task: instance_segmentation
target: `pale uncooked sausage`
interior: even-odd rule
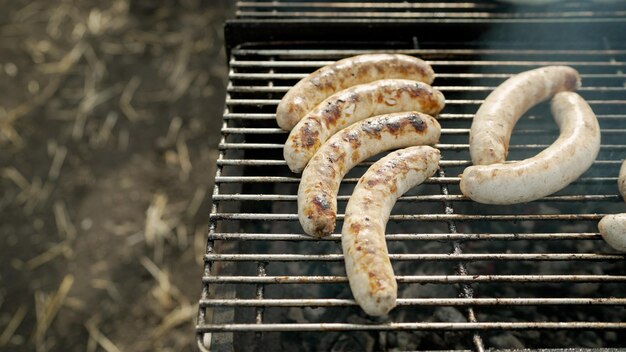
[[[615,249],[626,253],[626,214],[608,215],[602,218],[598,226],[601,235],[608,244]],[[622,164],[618,179],[618,187],[624,201],[626,201],[626,160]]]
[[[580,87],[580,78],[578,73],[575,69],[565,66],[547,66],[521,73],[510,78],[500,85],[487,97],[474,116],[470,131],[470,155],[474,165],[488,165],[496,163],[503,163],[506,159],[511,133],[516,123],[523,114],[534,105],[551,97],[559,91],[572,91]]]
[[[562,92],[555,95],[551,105],[553,117],[560,129],[560,136],[553,144],[534,157],[510,164],[498,164],[473,166],[466,168],[461,177],[460,187],[463,194],[475,201],[488,204],[512,204],[526,202],[538,199],[558,191],[565,187],[583,174],[593,163],[596,158],[600,148],[600,130],[596,116],[584,99],[574,92]]]

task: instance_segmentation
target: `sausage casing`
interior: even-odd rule
[[[326,98],[335,93],[352,86],[382,79],[397,78],[414,80],[431,84],[434,79],[434,72],[429,64],[422,60],[411,56],[396,54],[366,54],[343,59],[319,69],[301,80],[287,92],[278,105],[276,115],[277,123],[282,129],[291,130],[305,115]]]
[[[488,165],[496,163],[503,163],[506,159],[511,133],[516,123],[523,114],[534,105],[549,98],[560,91],[572,91],[580,87],[580,78],[578,73],[575,69],[565,66],[548,66],[524,72],[510,78],[500,85],[487,97],[474,116],[470,131],[470,155],[474,165]]]
[[[626,214],[607,215],[602,218],[598,225],[599,231],[604,240],[613,248],[619,251],[626,252]],[[618,187],[624,201],[626,201],[626,161],[623,161],[618,178]]]
[[[355,300],[367,314],[375,316],[385,315],[396,305],[397,285],[388,253],[385,237],[385,228],[392,208],[399,196],[421,183],[436,172],[440,157],[439,150],[426,146],[416,146],[393,152],[373,164],[359,180],[347,205],[342,233],[342,244],[347,276]]]
[[[551,105],[553,117],[560,129],[560,136],[553,144],[534,157],[514,163],[506,164],[479,165],[466,168],[461,178],[460,188],[463,194],[475,201],[488,204],[512,204],[526,202],[538,199],[560,190],[575,180],[591,166],[596,158],[600,147],[600,129],[595,115],[584,99],[574,92],[562,92],[555,95]]]
[[[398,79],[386,79],[352,87],[334,94],[325,100],[307,114],[292,130],[285,144],[284,151],[284,157],[288,165],[293,172],[301,172],[320,146],[333,134],[351,124],[372,116],[396,112],[409,111],[418,111],[433,116],[437,115],[444,107],[445,99],[442,93],[427,84],[417,81]]]
[[[417,145],[434,145],[439,139],[441,131],[440,126],[436,119],[428,115],[417,112],[404,112],[377,116],[360,121],[342,130],[333,136],[319,149],[303,171],[298,191],[298,211],[300,223],[306,233],[313,236],[322,237],[331,234],[335,227],[337,207],[336,197],[341,180],[352,167],[364,160],[383,151]]]

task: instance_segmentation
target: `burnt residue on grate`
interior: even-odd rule
[[[408,41],[403,48],[345,43],[342,49],[320,43],[285,48],[284,44],[241,46],[231,51],[231,69],[214,194],[203,293],[200,303],[199,341],[217,350],[232,343],[236,349],[270,346],[280,349],[307,350],[380,350],[431,349],[464,350],[534,348],[625,348],[626,265],[622,254],[615,253],[600,238],[596,226],[603,213],[624,212],[624,204],[617,192],[616,179],[621,161],[626,155],[626,47],[624,42],[597,41],[561,42],[534,40],[509,42],[489,36],[477,42],[420,42],[418,50]],[[287,89],[310,72],[337,59],[363,53],[392,51],[418,56],[429,61],[438,75],[433,85],[447,95],[446,110],[438,117],[442,126],[440,170],[437,175],[400,198],[393,210],[387,230],[390,256],[398,279],[398,306],[386,318],[367,317],[354,302],[345,276],[339,234],[320,240],[304,236],[297,217],[296,198],[299,176],[290,172],[281,155],[287,133],[278,128],[273,116],[278,102]],[[581,73],[584,86],[578,91],[588,101],[598,117],[602,130],[602,146],[597,161],[582,178],[555,195],[530,203],[503,207],[475,204],[460,194],[458,175],[469,165],[468,136],[472,115],[489,92],[512,74],[549,64],[571,65]],[[519,122],[513,134],[508,160],[519,160],[534,155],[555,140],[559,133],[546,102],[529,111]],[[342,227],[343,212],[356,181],[376,157],[356,167],[346,177],[339,191],[337,229]]]

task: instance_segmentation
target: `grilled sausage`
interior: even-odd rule
[[[288,165],[293,172],[301,172],[320,146],[331,136],[348,125],[372,116],[403,111],[418,111],[433,116],[437,115],[443,108],[445,103],[443,94],[437,90],[424,83],[410,80],[390,79],[355,86],[339,92],[327,98],[301,120],[290,133],[284,148],[284,157]]]
[[[626,252],[626,214],[617,214],[615,215],[608,215],[602,218],[598,225],[600,234],[607,243],[616,250]],[[618,179],[618,184],[619,190],[624,200],[626,201],[626,160],[622,164]]]
[[[398,198],[407,191],[421,183],[437,171],[440,155],[439,150],[426,146],[417,146],[396,151],[384,157],[372,165],[359,180],[347,205],[342,233],[342,244],[348,280],[355,300],[367,314],[375,316],[385,315],[395,307],[397,295],[397,285],[385,241],[385,228],[392,208]]]
[[[565,66],[548,66],[521,73],[507,80],[495,89],[486,99],[474,116],[470,132],[470,155],[474,165],[488,165],[496,163],[503,163],[506,159],[511,133],[516,123],[523,114],[534,105],[549,98],[558,92],[576,90],[580,85],[580,78],[578,72],[572,68]]]
[[[356,123],[346,128],[333,136],[319,149],[304,170],[298,190],[298,211],[300,223],[306,233],[313,236],[322,237],[331,234],[335,227],[337,205],[336,198],[341,180],[353,166],[366,159],[383,151],[417,145],[434,145],[438,140],[441,132],[439,123],[431,116],[417,112],[403,112],[376,116]]]
[[[560,136],[554,143],[536,156],[519,162],[507,164],[479,165],[466,168],[462,176],[460,185],[462,193],[477,202],[489,204],[512,204],[526,202],[538,199],[560,190],[575,180],[591,166],[599,151],[600,145],[600,129],[595,115],[587,103],[578,94],[570,92],[562,92],[555,95],[552,101],[552,113],[556,122],[560,129]]]
[[[382,79],[394,78],[409,79],[431,84],[434,79],[434,72],[429,64],[420,59],[406,55],[394,54],[366,54],[343,59],[319,69],[301,80],[286,93],[277,107],[276,117],[278,125],[283,129],[290,130],[312,109],[329,96],[339,91],[355,85]]]

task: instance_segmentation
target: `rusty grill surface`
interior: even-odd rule
[[[239,45],[231,49],[228,88],[213,195],[197,332],[200,350],[272,350],[299,347],[305,350],[402,349],[490,350],[532,348],[611,348],[626,349],[626,272],[625,257],[606,245],[597,232],[597,223],[604,214],[626,212],[616,184],[620,163],[626,156],[626,41],[606,39],[574,41],[504,40],[488,33],[475,41],[399,41],[384,43],[258,43]],[[281,154],[287,134],[276,126],[274,113],[279,100],[290,87],[313,70],[343,57],[373,52],[394,52],[417,56],[430,62],[437,74],[434,85],[446,95],[446,108],[438,118],[442,127],[440,168],[436,175],[400,198],[393,210],[387,229],[388,247],[398,282],[398,305],[385,319],[365,316],[353,300],[345,274],[339,234],[320,240],[304,235],[297,219],[296,194],[300,175],[290,173]],[[531,203],[503,207],[477,204],[460,194],[458,176],[469,164],[468,135],[472,117],[489,92],[511,75],[543,65],[570,65],[580,71],[584,85],[579,91],[598,116],[602,132],[602,148],[594,166],[577,181],[559,193]],[[514,129],[508,161],[520,160],[534,155],[554,141],[559,134],[546,103],[542,103],[524,116]],[[341,230],[344,208],[356,182],[378,156],[359,165],[346,176],[339,193],[337,231]],[[501,343],[512,335],[523,345]],[[401,339],[413,341],[410,345],[398,345]],[[358,345],[367,340],[372,346]],[[240,11],[249,3],[241,2]]]

